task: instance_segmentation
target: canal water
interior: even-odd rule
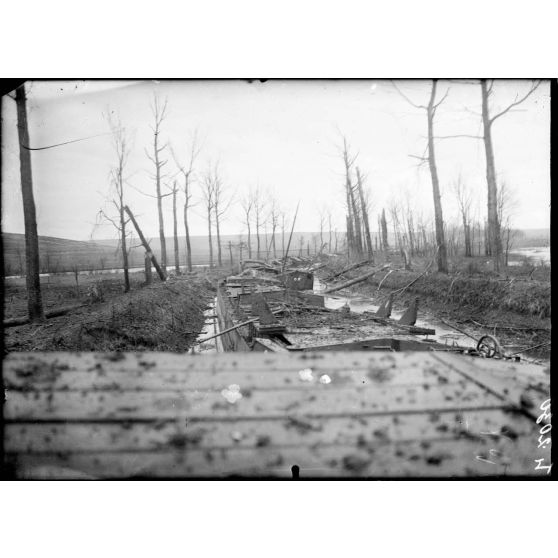
[[[196,345],[192,346],[191,350],[192,354],[213,354],[219,352],[223,352],[223,348],[220,337],[215,338],[205,341],[208,337],[212,337],[219,332],[219,326],[216,314],[216,305],[217,299],[215,298],[210,304],[208,308],[204,313],[204,326],[202,330],[195,341]]]
[[[522,258],[528,258],[534,265],[541,264],[549,265],[551,262],[550,247],[539,247],[537,248],[525,248],[518,250],[514,250],[510,252],[510,255]],[[508,265],[521,265],[523,261],[510,261]]]

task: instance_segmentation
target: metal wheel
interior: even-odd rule
[[[479,340],[476,348],[478,352],[482,355],[487,358],[492,358],[496,356],[501,357],[503,356],[503,351],[501,346],[498,340],[494,336],[488,335],[483,335]]]

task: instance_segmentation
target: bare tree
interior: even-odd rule
[[[518,232],[512,228],[512,222],[513,216],[518,204],[515,193],[505,181],[501,181],[498,191],[497,207],[498,221],[500,224],[503,249],[503,263],[507,268],[509,259],[509,253]]]
[[[255,223],[256,230],[257,250],[257,258],[260,259],[261,255],[261,247],[260,230],[264,223],[265,219],[266,202],[258,185],[252,193],[253,197],[253,204]]]
[[[202,183],[202,193],[205,203],[207,219],[208,233],[209,257],[209,265],[211,269],[214,265],[213,258],[212,224],[214,208],[215,208],[215,182],[211,167],[210,167],[204,175]]]
[[[214,184],[214,210],[216,230],[218,254],[218,265],[222,267],[222,253],[220,229],[220,225],[233,200],[232,196],[227,197],[226,188],[222,178],[220,175],[218,163],[215,163],[213,178]]]
[[[389,249],[388,235],[387,222],[385,213],[385,209],[382,209],[381,220],[380,218],[381,229],[381,233],[383,250],[386,251]]]
[[[177,275],[180,274],[179,251],[178,237],[177,214],[177,195],[178,189],[177,182],[178,181],[174,180],[171,190],[172,195],[173,209],[173,233],[174,251],[175,271]]]
[[[276,233],[279,223],[281,213],[277,199],[274,193],[270,192],[268,195],[268,203],[269,209],[268,216],[268,220],[271,226],[271,230],[270,249],[272,246],[273,252],[273,257],[277,259],[276,240]]]
[[[161,125],[165,118],[167,106],[167,98],[162,105],[157,95],[155,93],[151,108],[154,120],[154,126],[150,126],[154,136],[153,143],[153,156],[146,149],[145,152],[148,158],[152,161],[155,166],[155,174],[150,176],[155,180],[156,186],[156,194],[158,214],[160,245],[161,243],[161,267],[166,271],[167,258],[166,251],[166,242],[164,230],[164,222],[162,205],[163,195],[161,190],[162,168],[169,160],[161,160],[161,155],[167,146],[167,143],[161,146],[159,137]]]
[[[200,147],[198,139],[197,131],[194,131],[190,144],[190,148],[186,165],[182,165],[176,155],[175,151],[171,149],[175,162],[183,176],[184,180],[183,188],[184,198],[183,218],[185,231],[186,253],[186,262],[188,271],[192,272],[192,255],[189,228],[189,210],[192,205],[192,199],[191,186],[193,182],[193,178],[194,166],[200,152]]]
[[[124,277],[124,289],[126,293],[130,290],[129,271],[129,265],[127,243],[127,235],[126,226],[129,220],[126,216],[124,208],[126,204],[124,193],[124,184],[126,180],[124,174],[130,152],[129,141],[129,137],[118,116],[111,117],[111,111],[107,110],[107,116],[112,135],[113,148],[116,156],[116,162],[110,171],[111,191],[109,194],[109,200],[116,210],[117,216],[113,217],[103,208],[99,212],[103,219],[109,221],[115,228],[118,232],[122,261]]]
[[[252,212],[254,208],[254,200],[252,190],[241,200],[241,205],[243,209],[245,218],[244,223],[247,227],[247,240],[248,256],[250,260],[252,257],[251,232],[251,218]]]
[[[362,218],[364,226],[365,237],[367,250],[368,259],[372,261],[374,257],[371,236],[370,229],[368,212],[369,212],[368,204],[365,198],[363,184],[364,179],[361,175],[358,165],[356,168],[357,184],[361,209]]]
[[[352,167],[356,159],[356,156],[352,157],[349,152],[349,147],[345,136],[343,136],[343,144],[342,153],[345,169],[345,183],[347,210],[347,231],[349,251],[355,252],[359,257],[362,253],[362,239],[361,224],[359,212],[355,199],[354,188],[352,183],[351,172]]]
[[[403,249],[403,243],[401,231],[401,226],[399,212],[400,214],[399,200],[392,197],[389,202],[388,209],[390,214],[391,222],[393,230],[393,235],[395,239],[397,247],[400,251]]]
[[[439,139],[456,138],[465,138],[482,139],[484,143],[486,160],[487,192],[487,219],[485,229],[485,254],[493,257],[494,271],[499,272],[503,262],[501,231],[501,226],[498,220],[498,189],[492,135],[492,126],[497,119],[511,111],[529,98],[538,88],[543,80],[534,80],[531,84],[529,89],[521,98],[518,93],[513,102],[495,114],[491,116],[490,99],[494,92],[494,80],[480,79],[482,110],[479,115],[482,119],[483,129],[483,135],[461,134],[449,136],[443,136]]]
[[[444,225],[438,174],[435,155],[434,132],[434,121],[437,109],[448,96],[449,88],[437,103],[436,100],[437,80],[432,80],[432,84],[431,88],[429,101],[427,105],[420,105],[415,103],[411,100],[392,82],[393,85],[400,95],[410,104],[416,108],[422,109],[426,111],[427,120],[428,138],[427,148],[428,156],[412,156],[421,160],[421,164],[428,163],[430,171],[433,191],[437,253],[437,261],[438,271],[447,273],[448,269],[447,262],[446,245],[444,237]]]
[[[282,241],[281,245],[282,257],[286,256],[285,255],[285,235],[287,223],[286,220],[286,213],[283,209],[280,214],[281,218],[281,235]]]
[[[328,244],[328,251],[329,253],[333,252],[332,237],[332,215],[331,208],[328,206],[326,210],[327,214],[328,230],[329,237]]]
[[[494,259],[494,269],[498,272],[502,264],[502,245],[500,227],[500,223],[498,220],[498,198],[497,177],[495,165],[493,144],[492,137],[492,126],[497,119],[504,115],[515,107],[523,103],[541,84],[541,80],[533,81],[528,92],[521,97],[517,94],[514,101],[501,111],[492,116],[490,114],[489,101],[494,89],[494,80],[489,80],[481,79],[482,108],[483,136],[486,158],[486,169],[488,194],[487,199],[488,225],[488,238],[490,246],[490,250]]]
[[[472,257],[471,217],[472,193],[469,187],[464,182],[461,173],[459,173],[453,185],[453,187],[457,200],[463,226],[465,254],[466,257]]]

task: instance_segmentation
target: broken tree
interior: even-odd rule
[[[159,264],[149,245],[142,232],[133,214],[127,205],[124,208],[128,214],[137,232],[139,237],[157,272],[161,280],[164,281],[166,280],[166,276],[164,271]]]

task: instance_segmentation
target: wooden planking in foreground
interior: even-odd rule
[[[535,471],[534,458],[550,457],[549,447],[537,448],[538,425],[522,413],[509,411],[523,390],[536,383],[542,403],[547,376],[532,366],[427,353],[336,353],[318,354],[227,354],[200,356],[153,353],[107,354],[44,353],[10,354],[4,363],[4,380],[7,390],[4,437],[7,460],[16,478],[89,478],[218,476],[223,475],[290,476],[290,466],[297,464],[304,476],[454,476],[507,474],[544,475],[545,471]],[[234,383],[243,395],[232,404],[225,398]]]

